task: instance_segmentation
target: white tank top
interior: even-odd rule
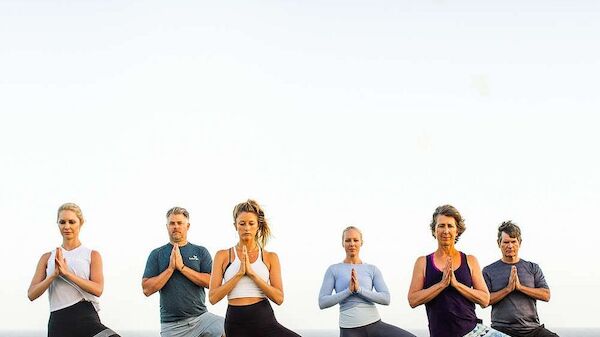
[[[252,297],[259,297],[264,298],[266,297],[263,292],[248,276],[244,275],[238,282],[228,295],[228,299]],[[254,270],[258,276],[266,282],[269,283],[269,271],[263,260],[263,253],[261,248],[260,250],[260,254],[254,263],[251,263],[252,270]],[[235,275],[239,270],[241,261],[237,255],[237,249],[233,248],[235,259],[226,269],[224,275],[224,282],[226,282],[235,276]]]
[[[58,276],[51,284],[49,288],[49,303],[51,312],[65,308],[84,300],[92,303],[97,311],[99,311],[99,301],[98,297],[86,292],[76,285],[62,276]],[[90,276],[91,254],[92,250],[84,246],[80,246],[72,250],[68,251],[61,247],[62,253],[67,263],[69,270],[80,277],[89,280]],[[49,275],[53,273],[55,269],[55,261],[56,249],[52,250],[47,263],[46,274]]]

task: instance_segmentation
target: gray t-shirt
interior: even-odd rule
[[[161,323],[172,322],[178,321],[187,318],[200,316],[207,311],[205,304],[205,289],[195,284],[178,271],[175,271],[167,282],[160,291],[160,309]],[[182,256],[184,265],[189,268],[201,273],[211,273],[212,265],[212,260],[210,255],[206,248],[189,243],[179,248]],[[173,248],[173,244],[169,243],[161,247],[154,249],[149,255],[143,276],[145,278],[153,277],[158,275],[168,268],[171,252]]]
[[[540,326],[539,318],[537,313],[536,300],[518,291],[513,291],[500,301],[492,305],[491,319],[493,328],[502,327],[506,327],[523,333],[527,333]],[[533,288],[544,288],[549,289],[541,269],[537,264],[521,259],[515,264],[509,264],[499,260],[485,267],[482,272],[486,283],[490,293],[499,291],[507,286],[512,266],[516,266],[520,283],[525,286]]]

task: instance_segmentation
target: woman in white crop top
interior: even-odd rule
[[[98,297],[102,294],[104,282],[103,277],[101,256],[97,251],[91,250],[81,245],[79,238],[79,233],[84,221],[81,209],[76,204],[66,203],[59,207],[57,217],[58,229],[63,238],[62,246],[53,251],[43,254],[39,261],[28,291],[28,298],[32,301],[39,297],[48,289],[51,312],[48,327],[48,337],[92,337],[97,335],[108,336],[120,336],[102,324],[96,311],[99,310]]]
[[[234,225],[239,237],[238,243],[234,247],[218,251],[215,256],[210,281],[209,300],[213,305],[228,296],[228,306],[225,318],[225,334],[229,337],[243,336],[248,337],[284,337],[291,336],[298,337],[299,335],[285,328],[276,321],[271,307],[267,298],[279,305],[283,302],[283,290],[279,260],[277,254],[263,249],[270,235],[270,229],[260,205],[255,200],[249,200],[235,206],[233,213]]]

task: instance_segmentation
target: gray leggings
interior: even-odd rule
[[[404,330],[395,326],[385,323],[380,320],[378,321],[364,326],[353,328],[340,328],[340,337],[417,337],[411,333]]]

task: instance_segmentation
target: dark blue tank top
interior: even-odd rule
[[[472,330],[476,325],[478,320],[475,313],[475,304],[463,296],[453,286],[449,286],[433,299],[425,304],[429,323],[430,337],[459,337],[463,336]],[[426,257],[426,263],[425,282],[424,289],[428,288],[442,280],[443,271],[434,266],[433,253]],[[464,253],[460,252],[461,262],[459,268],[454,271],[456,279],[461,283],[467,286],[472,287],[471,271],[467,263],[467,257]]]

